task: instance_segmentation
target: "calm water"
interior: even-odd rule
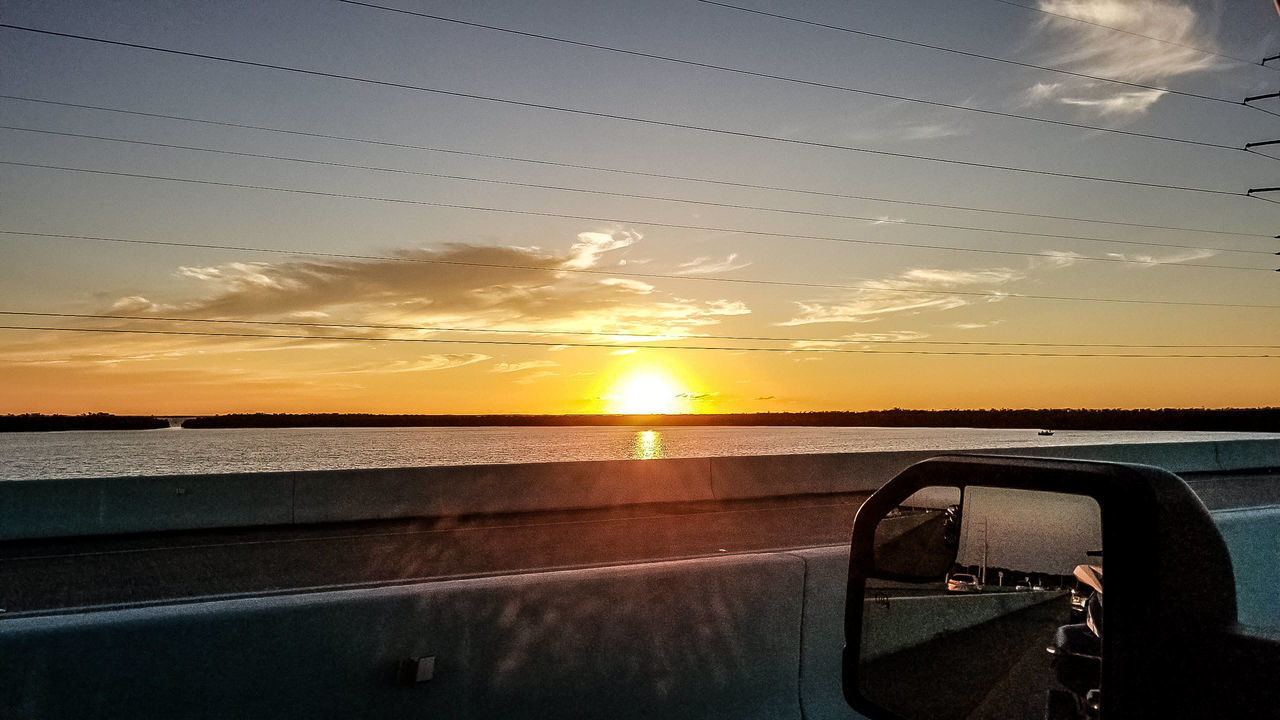
[[[951,428],[684,427],[644,429],[609,427],[536,428],[485,427],[481,428],[337,428],[105,431],[38,433],[0,433],[0,480],[356,468],[619,459],[634,459],[900,450],[951,450],[1065,445],[1274,438],[1278,435],[1257,433],[1060,431],[1050,437],[1039,437],[1036,430],[1006,430]]]

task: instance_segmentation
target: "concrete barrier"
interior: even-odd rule
[[[27,538],[98,535],[240,526],[288,524],[293,521],[293,480],[286,472],[217,475],[141,477],[0,482],[0,540]]]
[[[1034,605],[1061,597],[1065,591],[1024,591],[965,595],[948,595],[917,597],[889,597],[879,600],[868,600],[864,605],[864,613],[861,658],[873,659],[927,642],[944,633],[965,629]]]
[[[7,719],[76,718],[376,718],[801,718],[798,683],[804,564],[798,558],[775,553],[378,588],[30,618],[0,619],[0,716]],[[400,662],[413,658],[433,658],[410,666],[431,671],[433,678],[420,683],[400,679]]]
[[[626,504],[741,499],[815,493],[872,491],[909,465],[942,452],[908,451],[615,461],[209,475],[0,482],[0,540],[298,523],[357,521],[393,518],[606,507]],[[1216,472],[1280,466],[1280,440],[1243,440],[1218,442],[1016,448],[958,452],[1118,461],[1153,465],[1177,472]]]
[[[417,516],[442,516],[603,507],[643,503],[705,500],[713,498],[706,458],[664,460],[659,462],[631,461],[573,462],[390,469],[318,471],[295,473],[294,522],[302,523]]]

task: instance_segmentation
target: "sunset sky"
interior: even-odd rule
[[[1161,0],[705,1],[374,0],[381,8],[335,0],[93,2],[8,0],[0,45],[0,413],[398,412],[402,413],[750,412],[902,408],[1280,406],[1280,206],[1245,192],[1280,184],[1280,145],[1244,153],[1244,143],[1280,139],[1280,98],[1240,104],[1245,97],[1280,91],[1280,61],[1256,63],[1280,52],[1280,18],[1270,2]],[[48,31],[150,47],[127,47],[33,31]]]

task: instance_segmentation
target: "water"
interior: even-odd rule
[[[906,450],[954,450],[1065,445],[1201,441],[1280,437],[1276,434],[1241,433],[1122,431],[1059,431],[1050,437],[1038,436],[1036,429],[805,427],[688,427],[656,428],[598,427],[482,427],[476,428],[336,428],[110,431],[0,434],[0,480],[392,467],[585,460],[602,460]]]

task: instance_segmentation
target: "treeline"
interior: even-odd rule
[[[119,416],[106,413],[92,413],[79,415],[55,415],[33,414],[8,415],[0,416],[0,432],[28,432],[94,430],[141,430],[167,428],[170,423],[166,420],[150,416]]]
[[[1280,432],[1280,407],[1246,409],[1152,409],[1146,410],[1088,409],[884,410],[879,411],[673,415],[405,415],[363,414],[233,414],[193,418],[182,423],[187,428],[382,427],[569,426],[815,426],[1041,428],[1055,430],[1134,430]]]

